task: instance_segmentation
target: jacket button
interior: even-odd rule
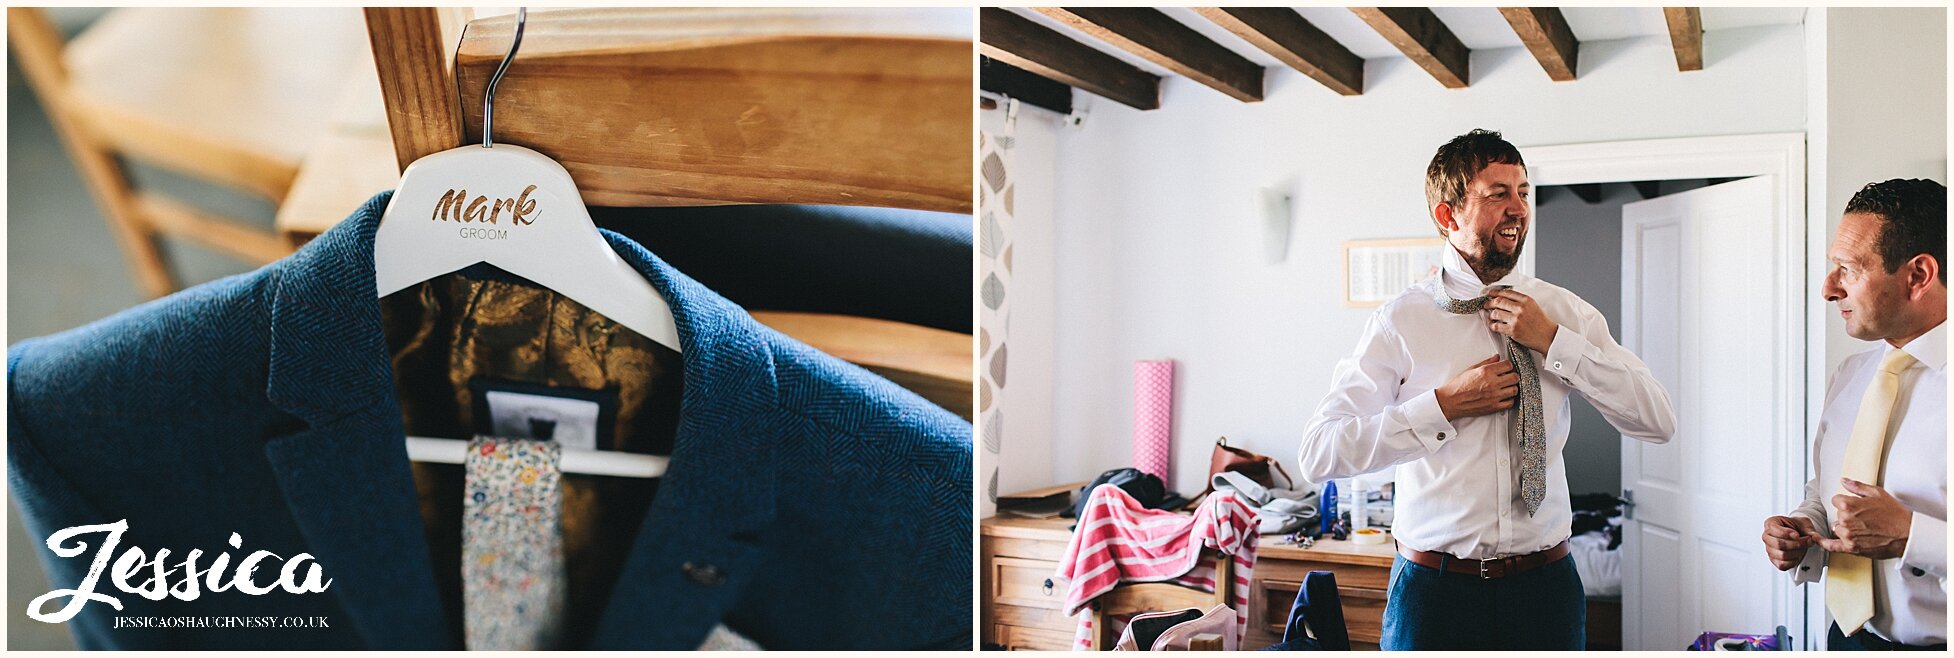
[[[1912,576],[1917,577],[1921,577],[1925,575],[1925,571],[1921,569],[1916,567],[1909,570]]]
[[[1439,432],[1436,437],[1437,440],[1442,441],[1447,438],[1447,434],[1444,432]]]
[[[1557,361],[1552,364],[1552,367],[1556,370],[1562,370],[1562,362]]]
[[[682,565],[682,569],[685,573],[688,579],[696,584],[704,586],[717,586],[725,583],[726,575],[717,567],[710,564],[698,564],[687,562]]]

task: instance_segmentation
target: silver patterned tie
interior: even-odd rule
[[[1519,451],[1519,483],[1521,499],[1530,517],[1536,512],[1545,496],[1545,462],[1546,444],[1541,391],[1536,366],[1530,350],[1507,337],[1503,337],[1504,352],[1518,378],[1517,420],[1510,425],[1510,434]],[[1454,300],[1447,297],[1439,276],[1432,276],[1421,282],[1420,287],[1433,297],[1441,310],[1455,314],[1479,313],[1492,296],[1486,295],[1464,300]],[[1511,286],[1493,286],[1495,290]]]

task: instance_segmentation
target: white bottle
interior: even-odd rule
[[[1368,484],[1360,478],[1351,478],[1351,504],[1350,508],[1351,528],[1353,533],[1358,530],[1369,528],[1367,513]]]

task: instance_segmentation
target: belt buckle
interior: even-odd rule
[[[1483,580],[1490,580],[1489,569],[1489,564],[1499,562],[1501,558],[1485,558],[1479,560],[1479,577]]]

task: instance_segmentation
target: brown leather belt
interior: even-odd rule
[[[1398,544],[1398,553],[1410,562],[1430,568],[1468,575],[1474,575],[1483,580],[1497,579],[1517,575],[1554,562],[1569,554],[1568,542],[1564,541],[1551,548],[1530,554],[1488,559],[1465,559],[1438,552],[1422,551]]]

